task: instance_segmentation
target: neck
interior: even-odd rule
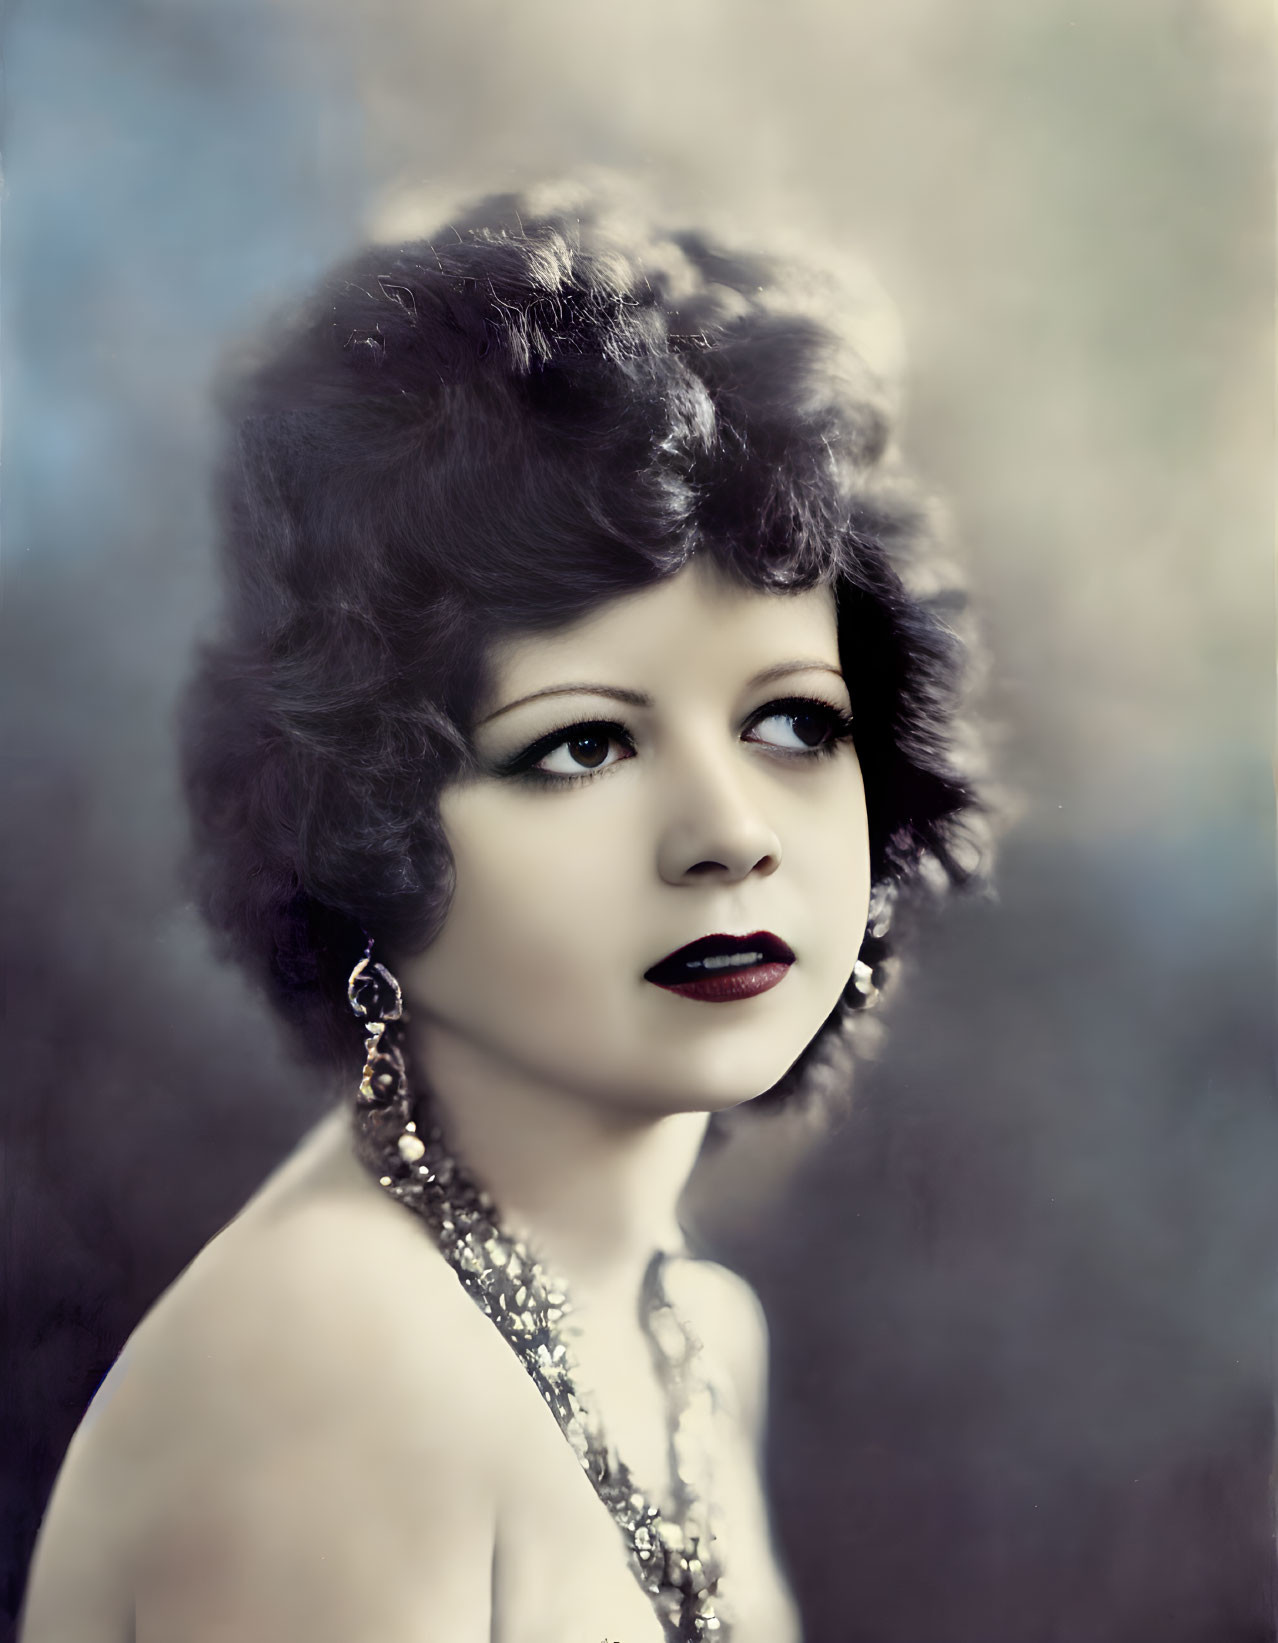
[[[493,1197],[509,1232],[525,1239],[570,1288],[575,1303],[633,1315],[645,1269],[655,1248],[681,1248],[683,1239],[676,1208],[702,1143],[708,1119],[704,1112],[648,1115],[538,1083],[428,1020],[413,1027],[413,1060],[428,1084],[449,1144]]]

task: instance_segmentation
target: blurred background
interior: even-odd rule
[[[993,657],[985,698],[1022,811],[1002,850],[997,896],[948,908],[893,1008],[884,1053],[863,1071],[852,1118],[771,1197],[767,1133],[718,1164],[692,1196],[705,1244],[757,1284],[773,1324],[771,1475],[777,1526],[812,1643],[1248,1643],[1273,1637],[1271,1376],[1278,1137],[1274,1098],[1272,18],[1262,0],[657,0],[626,6],[548,0],[10,0],[4,8],[2,790],[4,1018],[3,1288],[10,1358],[3,1414],[4,1609],[11,1619],[46,1492],[83,1406],[139,1315],[317,1116],[321,1101],[237,976],[215,967],[175,877],[181,834],[169,719],[193,639],[211,610],[207,384],[222,348],[364,234],[395,230],[432,202],[597,163],[638,172],[679,219],[729,215],[864,254],[899,306],[909,350],[906,446],[926,484],[948,500]]]

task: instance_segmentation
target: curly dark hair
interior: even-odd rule
[[[878,895],[968,880],[980,794],[955,757],[966,652],[954,621],[961,604],[937,564],[930,516],[904,477],[892,443],[891,387],[865,363],[835,282],[776,256],[723,248],[699,232],[659,232],[595,193],[565,203],[504,195],[480,202],[432,240],[364,249],[329,275],[315,296],[268,329],[253,359],[226,374],[219,397],[227,435],[216,481],[226,602],[218,636],[204,646],[180,717],[196,896],[223,949],[263,985],[307,1060],[353,1073],[362,1051],[343,985],[369,933],[389,952],[421,950],[440,929],[453,888],[452,863],[437,814],[440,788],[476,766],[467,733],[495,638],[556,628],[625,593],[673,575],[697,552],[758,589],[833,588],[867,797],[872,875]],[[854,980],[799,1060],[763,1099],[774,1104],[838,1081],[863,995]],[[881,920],[861,953],[881,982],[891,965]]]

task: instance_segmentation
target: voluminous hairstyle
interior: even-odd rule
[[[966,879],[977,793],[954,759],[964,652],[954,624],[955,589],[937,572],[929,515],[903,478],[892,441],[891,387],[867,365],[837,284],[774,256],[716,245],[700,232],[660,232],[599,196],[487,198],[431,239],[363,249],[325,279],[318,293],[266,330],[253,359],[226,376],[220,396],[226,434],[216,485],[225,599],[218,635],[203,646],[180,720],[196,895],[223,948],[263,986],[307,1060],[354,1074],[362,1040],[345,998],[345,979],[371,934],[385,953],[426,947],[445,918],[454,879],[436,802],[443,785],[476,768],[468,735],[494,639],[557,628],[708,553],[732,577],[763,590],[832,586],[868,806],[872,876],[879,896]],[[808,1096],[842,1078],[861,993],[851,980],[837,1008],[767,1100]],[[884,979],[890,938],[869,935],[861,957]]]

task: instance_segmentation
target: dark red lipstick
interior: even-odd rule
[[[726,1002],[750,997],[773,988],[783,979],[796,956],[786,943],[769,931],[758,931],[745,935],[712,934],[677,949],[645,972],[645,980],[686,998],[709,1002]]]

